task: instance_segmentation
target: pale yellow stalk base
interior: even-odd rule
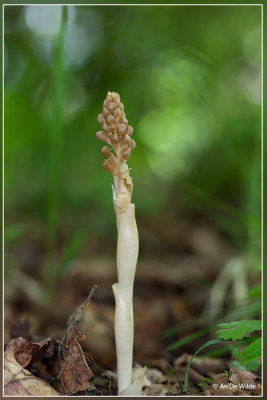
[[[118,282],[112,286],[115,298],[116,305],[115,312],[115,335],[117,359],[118,395],[124,395],[131,386],[131,392],[136,395],[140,395],[142,390],[142,381],[140,386],[140,376],[138,376],[134,385],[132,372],[133,356],[133,339],[134,331],[133,308],[133,286],[139,247],[138,234],[135,217],[135,206],[131,203],[127,205],[126,192],[115,194],[116,187],[115,185],[114,197],[114,201],[117,220],[118,237],[117,248],[117,264]]]

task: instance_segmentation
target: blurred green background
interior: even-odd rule
[[[116,230],[111,191],[112,175],[102,169],[101,145],[94,133],[100,129],[97,118],[108,90],[120,93],[129,122],[134,128],[133,137],[137,144],[129,162],[134,183],[133,197],[140,237],[140,261],[159,259],[166,262],[182,255],[203,254],[206,245],[212,253],[217,236],[232,249],[214,265],[211,280],[215,280],[231,258],[238,274],[244,276],[244,281],[236,291],[240,298],[259,277],[251,279],[251,271],[260,264],[261,196],[261,7],[217,6],[189,7],[185,6],[143,7],[119,6],[114,7],[88,6],[4,6],[5,44],[4,48],[5,66],[5,223],[6,279],[12,284],[14,272],[20,270],[42,282],[41,286],[51,292],[58,276],[63,275],[72,267],[71,260],[80,255],[90,256],[105,253],[115,256]],[[228,302],[232,299],[222,287]]]

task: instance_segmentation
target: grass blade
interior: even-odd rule
[[[216,344],[221,343],[224,341],[220,339],[215,339],[207,342],[198,349],[193,355],[189,361],[187,366],[184,383],[184,393],[187,394],[188,386],[188,379],[189,371],[191,364],[193,360],[199,352],[206,348],[207,347]]]

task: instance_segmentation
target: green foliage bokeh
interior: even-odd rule
[[[179,216],[197,213],[208,215],[221,232],[227,235],[241,252],[256,244],[258,254],[260,227],[261,133],[260,104],[261,22],[260,7],[240,6],[195,7],[179,6],[115,6],[67,6],[62,43],[63,58],[62,71],[56,61],[58,37],[60,29],[61,6],[4,6],[5,32],[5,195],[7,239],[17,237],[25,220],[34,220],[44,226],[47,222],[48,193],[51,182],[51,130],[55,129],[56,95],[62,85],[61,119],[57,122],[62,135],[58,189],[59,228],[71,234],[86,223],[96,223],[99,217],[110,220],[112,212],[111,175],[102,169],[101,143],[96,140],[95,132],[100,129],[96,119],[108,90],[119,92],[130,124],[134,127],[134,138],[137,145],[129,162],[134,182],[134,198],[139,224],[144,224],[151,218],[169,212],[175,225],[179,225]]]

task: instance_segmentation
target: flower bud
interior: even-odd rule
[[[102,115],[103,113],[103,116],[107,117],[110,113],[110,112],[105,106],[103,109]]]
[[[112,102],[113,101],[113,97],[111,92],[108,92],[106,100],[107,104],[108,102]]]
[[[126,134],[125,135],[123,138],[122,143],[125,145],[129,144],[131,140],[129,136]]]
[[[131,153],[131,149],[128,149],[122,152],[122,154],[124,159],[127,160],[130,158]]]
[[[101,114],[99,114],[97,119],[100,124],[101,122],[101,124],[105,122],[104,116]]]
[[[115,119],[116,117],[116,121],[119,121],[121,117],[121,110],[118,108],[117,107],[114,111],[114,114],[113,112]]]
[[[102,126],[103,127],[103,131],[108,132],[110,129],[110,127],[104,122]]]
[[[101,141],[105,142],[107,141],[107,137],[106,136],[103,132],[104,131],[98,131],[96,134],[97,139],[99,139]]]
[[[114,92],[114,96],[113,101],[117,104],[121,103],[120,102],[120,98],[119,94],[115,93]]]
[[[120,140],[117,134],[118,133],[114,133],[112,136],[112,140],[114,143],[118,143]]]
[[[111,115],[108,115],[107,120],[108,124],[111,125],[115,123],[115,117],[114,119],[113,115],[109,114]]]
[[[124,124],[119,124],[117,128],[118,133],[120,134],[124,134],[126,132],[127,128],[128,127]]]
[[[136,142],[132,139],[131,138],[130,145],[132,151],[136,146]]]
[[[133,131],[133,130],[132,126],[129,125],[127,129],[127,133],[130,137],[132,135]]]
[[[132,178],[128,175],[126,175],[123,179],[124,184],[127,189],[129,192],[130,194],[132,191],[133,187]]]
[[[105,159],[103,164],[103,168],[113,173],[114,175],[116,172],[116,161],[112,158],[113,159],[107,158],[109,159]]]
[[[101,150],[102,155],[105,157],[110,157],[112,153],[109,147],[108,146],[104,146]]]
[[[115,103],[111,101],[110,103],[109,101],[107,106],[110,111],[112,111],[116,108],[116,104]]]

